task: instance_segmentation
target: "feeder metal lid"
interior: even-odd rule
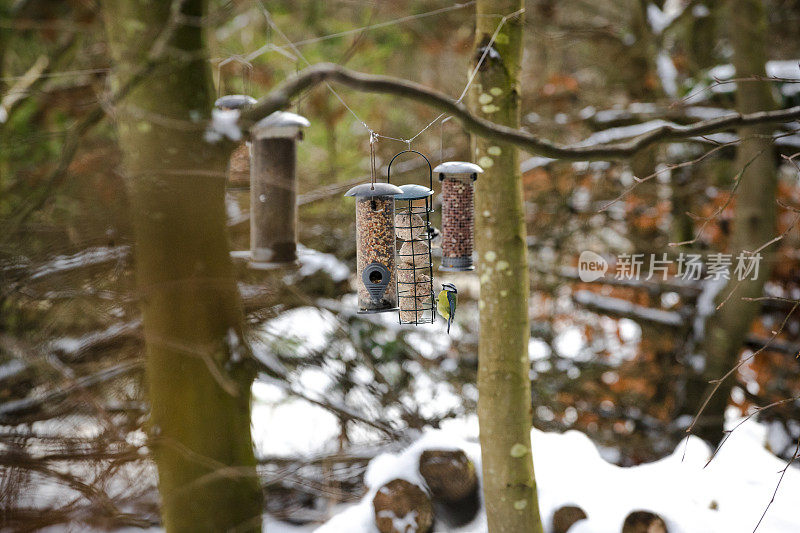
[[[483,173],[483,169],[479,166],[473,163],[457,161],[449,161],[440,164],[432,170],[436,173],[451,174],[474,174]]]
[[[301,127],[307,127],[311,124],[306,118],[291,112],[280,111],[276,111],[256,123],[251,129],[252,134],[258,138],[265,137],[290,137],[295,135]]]
[[[370,183],[365,183],[352,188],[345,193],[345,196],[356,197],[392,196],[400,195],[404,192],[401,188],[395,185],[387,183],[375,183],[374,185]]]
[[[217,99],[214,104],[216,108],[225,109],[239,109],[250,106],[256,103],[256,99],[248,95],[226,95]]]
[[[433,195],[433,190],[418,184],[409,184],[400,186],[402,194],[395,196],[396,199],[403,200],[409,200],[422,199]]]

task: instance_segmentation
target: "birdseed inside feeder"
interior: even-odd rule
[[[435,307],[434,303],[431,247],[432,233],[430,229],[430,214],[432,210],[432,188],[416,184],[408,184],[400,187],[403,193],[395,196],[396,207],[395,224],[399,248],[397,254],[397,290],[399,301],[399,319],[401,324],[413,324],[432,323],[435,319]],[[428,166],[428,182],[432,187],[432,172],[430,164],[425,156],[415,151],[407,150],[397,154],[389,163],[387,181],[391,178],[391,165],[400,154],[414,153],[424,158]]]
[[[358,291],[359,313],[378,313],[398,310],[395,257],[396,250],[395,235],[395,196],[403,193],[399,187],[386,183],[368,183],[353,187],[344,195],[356,198],[357,282]]]
[[[297,212],[296,149],[297,141],[303,138],[301,128],[311,125],[307,119],[293,113],[278,111],[261,120],[251,128],[252,144],[250,190],[251,208],[250,214],[251,226],[251,268],[268,269],[297,265]]]
[[[446,271],[467,271],[474,270],[473,252],[474,242],[474,182],[483,169],[474,163],[453,161],[440,164],[433,170],[439,175],[439,179],[442,183],[442,262],[439,270]]]
[[[228,185],[235,187],[245,187],[249,183],[250,175],[250,141],[242,140],[233,151],[230,157],[227,172]],[[215,101],[215,108],[222,110],[236,110],[245,108],[254,104],[257,100],[247,95],[227,95],[219,98]]]

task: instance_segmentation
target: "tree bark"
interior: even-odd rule
[[[167,531],[261,531],[262,497],[257,479],[250,430],[250,386],[254,375],[244,366],[248,353],[242,339],[243,315],[231,264],[225,227],[224,192],[226,160],[233,145],[209,145],[203,141],[204,124],[212,105],[211,75],[205,57],[201,26],[195,23],[206,13],[203,0],[187,0],[183,2],[111,2],[104,4],[106,28],[117,69],[116,84],[132,77],[144,62],[154,61],[152,43],[168,36],[152,73],[132,90],[115,109],[134,226],[137,284],[141,294],[149,395],[151,447],[158,468],[163,523]],[[183,21],[176,24],[170,10],[180,6]]]
[[[772,129],[764,125],[741,127],[738,131],[742,141],[737,150],[736,167],[741,174],[736,199],[731,251],[735,258],[741,250],[754,251],[775,236],[776,222],[776,172]],[[771,270],[772,254],[769,248],[761,252],[762,257],[757,279],[740,282],[733,275],[716,300],[721,301],[734,291],[733,295],[707,322],[703,347],[706,360],[703,376],[708,381],[719,379],[737,364],[745,337],[761,305],[744,299],[760,297]],[[763,2],[756,0],[728,1],[731,39],[734,51],[733,60],[737,79],[765,75],[765,36],[767,22]],[[713,444],[718,444],[723,435],[724,414],[735,379],[735,372],[713,393],[702,415],[698,418],[696,434]],[[745,113],[754,110],[768,110],[776,107],[767,82],[744,82],[737,84],[736,103],[738,112]],[[713,384],[706,393],[706,397],[713,392]]]
[[[529,333],[528,306],[529,287],[522,188],[517,149],[511,144],[480,138],[475,143],[476,162],[486,171],[478,178],[476,186],[476,232],[475,239],[481,285],[478,388],[479,392],[478,411],[482,452],[483,491],[489,529],[493,532],[542,532],[532,460],[530,435],[532,419],[528,350]],[[519,71],[522,46],[522,15],[509,19],[501,29],[474,82],[471,104],[476,115],[512,128],[519,127]],[[522,0],[477,0],[477,25],[474,60],[477,65],[500,21],[498,14],[510,14],[522,8]]]

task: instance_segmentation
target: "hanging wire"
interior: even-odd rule
[[[301,104],[304,94],[302,93],[297,96],[295,104],[296,113],[299,115],[302,115],[301,110]],[[296,60],[294,64],[295,66],[295,74],[298,74],[300,70],[299,64]]]
[[[461,103],[486,58],[502,28],[508,20],[525,12],[525,7],[502,17],[490,40],[484,49],[484,51],[475,67],[473,69],[467,83],[455,103]],[[415,139],[424,132],[445,115],[444,112],[435,118],[427,125],[409,140],[409,142]]]
[[[244,57],[240,55],[233,55],[217,63],[217,74],[218,78],[217,89],[217,98],[221,96],[223,77],[222,70],[225,65],[235,62],[241,66],[242,85],[244,94],[249,95],[250,93],[250,87],[253,64]]]
[[[458,10],[474,5],[476,1],[472,0],[464,3],[457,3],[453,5],[418,14],[405,16],[387,21],[318,37],[300,40],[287,45],[294,49],[306,45],[346,36],[362,32],[396,25],[414,20],[428,17],[451,11]],[[268,44],[251,53],[246,57],[251,61],[268,51],[283,47],[275,47]]]
[[[284,47],[277,47],[271,43],[244,57],[249,60],[259,56],[269,49],[280,51],[288,47],[310,67],[311,64],[298,48],[300,46],[362,31],[381,27],[385,27],[404,22],[470,6],[476,2],[471,1],[415,15],[411,15],[397,19],[325,36],[293,42],[286,35],[276,24],[271,14],[264,4],[264,0],[259,0],[260,8],[270,28],[280,35],[287,43]],[[380,138],[405,143],[411,150],[411,143],[445,115],[445,113],[440,114],[413,136],[407,139],[381,135],[367,125],[328,82],[323,83],[339,101],[351,114],[369,133],[371,146]],[[525,12],[525,8],[521,8],[515,12],[502,16],[496,28],[477,63],[471,72],[467,82],[455,103],[461,103],[493,45],[502,28],[508,20]]]
[[[443,163],[444,155],[444,126],[445,122],[446,122],[452,118],[452,116],[445,117],[440,123],[440,141],[439,160],[439,164]]]
[[[311,64],[298,48],[275,23],[269,11],[265,6],[263,0],[259,0],[262,12],[269,26],[285,40],[287,44],[294,52],[298,56],[310,67]],[[375,132],[351,109],[344,100],[332,87],[329,83],[325,82],[325,84],[332,93],[353,116],[356,120],[364,126],[371,135]]]
[[[370,150],[371,172],[371,188],[373,191],[375,186],[377,173],[376,170],[376,163],[375,144],[378,139],[378,135],[374,132],[371,131],[369,140]]]

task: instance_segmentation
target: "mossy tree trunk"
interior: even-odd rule
[[[542,532],[532,460],[530,432],[532,424],[528,350],[529,333],[528,304],[529,285],[521,177],[517,150],[514,146],[478,139],[475,146],[476,162],[486,170],[476,182],[476,247],[481,285],[478,388],[479,392],[478,410],[482,451],[483,490],[489,528],[492,533]],[[499,33],[474,82],[471,105],[476,115],[515,128],[519,126],[519,78],[523,20],[521,15],[508,20]],[[478,62],[500,21],[498,14],[510,14],[522,8],[522,0],[477,0],[477,25],[474,63]]]
[[[738,133],[742,140],[737,149],[736,166],[737,172],[744,170],[739,177],[740,183],[737,189],[731,251],[735,257],[743,250],[752,251],[766,243],[776,235],[776,174],[772,127],[767,125],[740,128]],[[704,376],[707,382],[720,378],[738,362],[743,342],[752,322],[759,312],[760,303],[745,299],[760,297],[771,270],[772,255],[769,248],[763,251],[757,278],[739,282],[732,272],[731,278],[716,300],[721,301],[735,290],[734,295],[707,321],[703,346],[705,361]],[[764,4],[759,0],[728,1],[731,39],[733,43],[733,60],[737,79],[765,75],[765,40],[767,23]],[[726,380],[710,400],[705,411],[698,421],[696,433],[714,445],[723,437],[724,413],[736,375]],[[740,113],[768,110],[776,107],[767,82],[744,82],[737,84],[736,107]]]
[[[229,254],[225,225],[224,174],[230,147],[205,143],[203,125],[212,105],[211,75],[204,51],[202,25],[197,24],[206,11],[203,0],[187,0],[181,3],[124,1],[104,3],[107,32],[116,67],[117,85],[134,75],[147,60],[152,47],[170,24],[172,4],[180,6],[187,25],[177,24],[156,67],[115,109],[135,232],[136,273],[144,324],[147,380],[149,389],[151,446],[158,469],[163,521],[166,531],[261,531],[262,497],[257,479],[250,429],[250,386],[254,375],[243,367],[248,352],[242,341],[243,316]]]

